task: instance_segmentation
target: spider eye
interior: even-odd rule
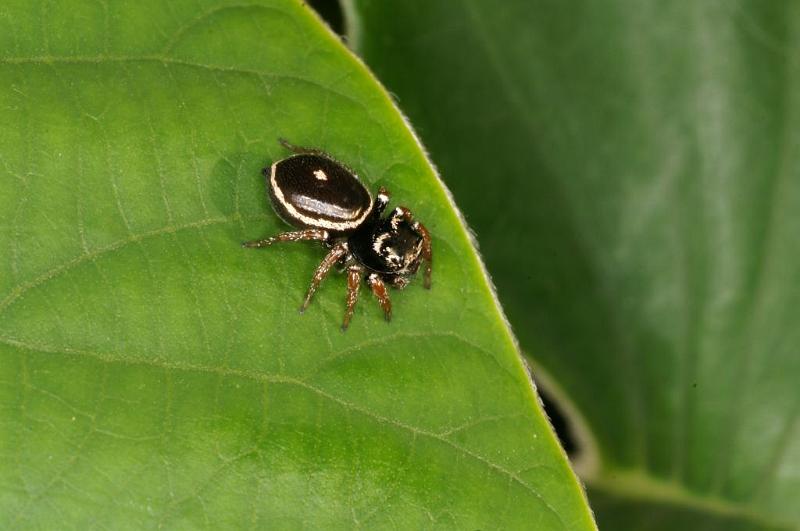
[[[392,247],[387,247],[383,250],[385,251],[385,256],[388,262],[393,265],[399,265],[402,260],[401,258]]]

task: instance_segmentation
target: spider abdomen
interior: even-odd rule
[[[329,158],[315,154],[300,154],[276,162],[269,168],[268,183],[269,195],[275,209],[282,219],[294,227],[323,229],[335,232],[343,232],[350,231],[360,226],[370,214],[373,201],[369,192],[352,172],[335,161]]]

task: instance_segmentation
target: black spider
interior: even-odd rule
[[[273,208],[285,222],[301,230],[282,233],[276,236],[243,243],[244,247],[255,248],[265,247],[278,242],[317,240],[330,250],[316,270],[300,312],[307,308],[315,291],[334,265],[341,263],[348,276],[348,290],[343,330],[349,325],[358,296],[359,289],[363,276],[380,303],[387,321],[391,319],[391,305],[386,286],[403,289],[424,261],[424,286],[430,289],[432,259],[431,240],[427,229],[414,218],[407,208],[399,206],[386,218],[381,217],[389,201],[388,191],[382,186],[374,200],[352,170],[321,150],[296,146],[280,138],[280,143],[295,154],[263,170]]]

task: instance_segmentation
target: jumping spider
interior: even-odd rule
[[[342,330],[349,326],[357,299],[362,277],[378,300],[388,322],[392,314],[387,285],[403,290],[424,261],[424,286],[429,289],[431,285],[432,252],[430,235],[424,225],[414,220],[410,210],[402,206],[395,208],[388,217],[381,217],[389,201],[389,192],[382,186],[374,199],[352,170],[321,150],[296,146],[280,138],[279,143],[295,154],[276,162],[263,170],[272,206],[282,220],[300,230],[282,233],[272,237],[245,242],[243,246],[249,248],[267,247],[274,243],[307,240],[319,241],[330,250],[316,270],[300,311],[307,308],[317,288],[333,266],[340,264],[347,273],[348,292]]]

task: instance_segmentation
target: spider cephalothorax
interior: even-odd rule
[[[281,144],[295,154],[276,162],[264,171],[273,208],[284,221],[301,230],[283,233],[269,238],[245,242],[243,246],[254,248],[266,247],[274,243],[305,240],[317,240],[330,250],[315,272],[300,311],[307,308],[316,289],[334,265],[341,264],[347,273],[348,289],[345,315],[342,327],[346,330],[352,316],[361,282],[364,278],[381,305],[386,319],[391,320],[391,307],[386,284],[402,290],[424,262],[424,286],[430,289],[432,256],[430,235],[425,227],[415,219],[406,207],[397,207],[385,218],[381,217],[389,201],[389,193],[382,187],[374,200],[352,170],[320,150],[295,146],[281,139]]]

